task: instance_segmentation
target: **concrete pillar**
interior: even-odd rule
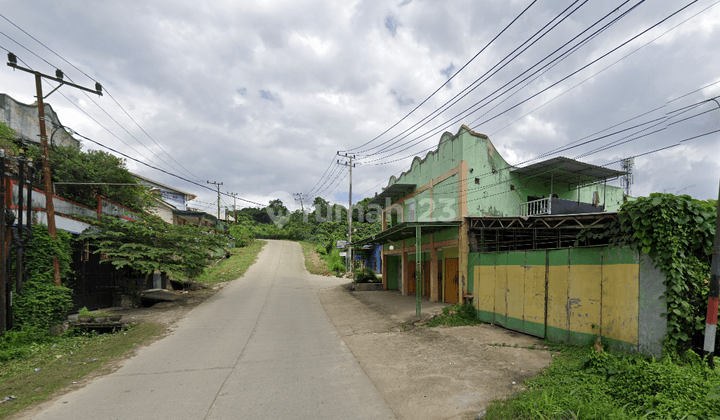
[[[458,302],[463,303],[463,295],[467,290],[467,286],[469,281],[468,276],[468,255],[469,251],[468,234],[468,222],[467,218],[463,218],[462,223],[460,227],[458,253],[459,259],[458,263],[459,265],[458,269],[459,273],[459,281],[458,294],[459,292]]]

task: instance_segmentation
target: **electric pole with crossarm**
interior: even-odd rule
[[[44,185],[46,201],[46,210],[49,236],[55,240],[57,236],[56,231],[55,215],[52,191],[52,185],[48,143],[45,123],[44,104],[43,100],[62,86],[67,85],[92,93],[102,96],[102,88],[101,84],[96,82],[94,90],[72,83],[65,81],[62,70],[56,69],[56,76],[54,77],[17,65],[17,57],[12,53],[8,51],[8,61],[7,65],[15,69],[27,72],[35,75],[36,89],[40,134],[40,139],[42,154],[42,163],[44,178]],[[60,83],[57,87],[44,97],[42,90],[42,78]],[[53,257],[53,269],[54,285],[61,286],[59,261],[57,257]]]
[[[221,201],[220,194],[220,186],[223,185],[223,182],[212,182],[208,180],[207,183],[209,184],[213,184],[217,186],[217,216],[218,222],[220,219],[220,205]]]

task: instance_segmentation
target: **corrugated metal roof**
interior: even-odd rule
[[[370,237],[351,243],[352,247],[369,244],[385,244],[389,242],[394,242],[403,239],[411,238],[415,236],[415,229],[419,226],[423,235],[452,227],[456,227],[460,226],[462,222],[458,220],[456,221],[446,221],[408,222],[399,224],[391,228]]]
[[[400,198],[404,197],[412,192],[416,189],[416,184],[398,184],[396,183],[384,189],[381,194],[377,195],[369,204],[375,204],[379,205],[384,208],[384,205],[386,201],[386,197],[390,199],[390,203],[394,203]]]
[[[557,182],[566,183],[572,186],[580,186],[617,178],[626,174],[625,172],[611,169],[578,161],[564,157],[558,157],[530,165],[525,167],[512,169],[511,172],[518,174],[522,177],[543,179],[549,183],[550,181]]]

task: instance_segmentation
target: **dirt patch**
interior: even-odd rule
[[[402,296],[396,292],[351,292],[347,286],[339,286],[319,291],[318,295],[331,319],[360,364],[386,400],[398,419],[474,419],[492,399],[508,397],[522,388],[525,380],[534,376],[552,360],[552,352],[543,350],[544,344],[539,339],[487,324],[452,328],[415,326],[422,319],[438,314],[446,304],[422,301],[423,317],[415,317],[415,296]]]
[[[210,287],[198,290],[182,290],[171,292],[173,295],[173,301],[160,302],[148,307],[124,308],[116,307],[102,309],[106,312],[123,315],[122,322],[127,323],[153,323],[168,326],[174,323],[183,317],[194,308],[212,297],[228,283],[219,283]]]

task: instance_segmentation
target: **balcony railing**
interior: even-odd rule
[[[550,197],[517,204],[518,206],[518,214],[522,217],[527,216],[531,216],[547,214],[552,214],[552,201]]]

